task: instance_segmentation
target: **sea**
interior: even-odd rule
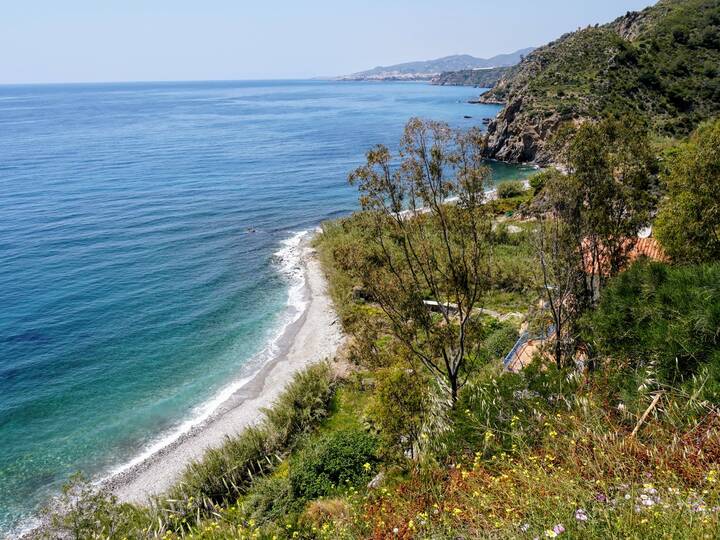
[[[89,479],[102,478],[160,447],[211,413],[221,400],[273,356],[274,340],[300,311],[298,243],[302,232],[314,229],[324,220],[345,215],[358,208],[357,192],[347,182],[347,173],[362,163],[365,151],[379,142],[395,148],[407,120],[413,116],[445,121],[456,127],[482,126],[482,119],[496,116],[499,106],[467,104],[480,90],[427,84],[311,81],[246,81],[0,86],[0,536],[12,536],[29,524],[75,472]],[[532,169],[493,163],[495,181],[528,177]]]

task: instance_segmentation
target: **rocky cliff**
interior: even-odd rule
[[[664,136],[682,136],[703,120],[720,112],[720,0],[662,0],[657,4],[640,12],[630,12],[607,25],[590,27],[567,34],[530,54],[519,64],[509,69],[493,88],[480,98],[481,102],[502,102],[507,105],[488,127],[488,157],[507,161],[545,164],[553,161],[554,156],[548,142],[559,126],[570,121],[576,123],[609,115],[622,117],[629,114],[643,116],[654,130]]]

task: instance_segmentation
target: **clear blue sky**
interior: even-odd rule
[[[485,57],[533,45],[540,45],[580,26],[610,21],[623,13],[650,5],[653,0],[242,0],[4,0],[0,20],[0,83],[94,81],[242,79],[254,78],[295,78],[344,74],[382,65],[462,53]]]

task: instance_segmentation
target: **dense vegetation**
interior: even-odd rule
[[[702,369],[707,370],[706,385],[699,394],[715,401],[718,396],[720,370],[720,305],[713,300],[720,298],[720,264],[679,267],[671,267],[658,263],[637,263],[628,270],[619,275],[604,292],[599,306],[589,317],[588,341],[592,342],[599,352],[611,355],[618,361],[624,362],[634,370],[646,370],[662,385],[682,386]]]
[[[702,125],[689,141],[673,151],[672,159],[665,179],[669,196],[661,207],[656,223],[657,233],[671,256],[677,260],[692,262],[712,261],[720,258],[720,169],[717,156],[720,148],[720,123],[716,122]]]
[[[660,136],[684,137],[703,120],[720,112],[720,4],[717,0],[661,0],[657,4],[638,13],[630,13],[607,25],[590,27],[568,34],[530,54],[482,98],[503,101],[509,105],[492,127],[489,154],[502,159],[553,161],[552,150],[544,145],[562,122],[640,114]]]
[[[317,365],[297,377],[258,427],[246,430],[189,468],[180,483],[148,509],[119,503],[79,482],[69,486],[63,513],[55,514],[47,536],[79,538],[555,538],[716,538],[720,529],[720,260],[706,249],[702,263],[677,258],[672,264],[630,259],[633,242],[615,242],[619,234],[629,239],[654,216],[656,206],[674,209],[687,188],[673,183],[680,170],[694,178],[720,169],[720,153],[710,152],[720,121],[702,127],[680,149],[656,151],[642,125],[608,120],[582,126],[558,139],[566,173],[547,169],[532,179],[530,191],[514,183],[498,190],[500,199],[487,201],[488,170],[479,158],[483,141],[477,132],[458,133],[439,123],[410,121],[396,158],[383,146],[369,151],[367,163],[352,173],[351,180],[359,186],[363,212],[324,224],[316,244],[343,327],[351,338],[340,360]],[[524,329],[537,336],[552,322],[556,330],[521,371],[507,372],[502,361]],[[692,210],[678,217],[694,232],[716,200],[698,197]],[[584,270],[592,253],[599,257],[601,285],[590,284]],[[705,245],[702,234],[684,239],[691,253]]]
[[[467,86],[474,86],[480,88],[490,88],[496,84],[508,73],[510,68],[506,67],[496,67],[484,69],[472,69],[444,72],[430,80],[431,84],[438,85]]]

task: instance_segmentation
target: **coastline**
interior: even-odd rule
[[[299,265],[304,281],[302,292],[305,307],[300,316],[284,328],[276,343],[277,348],[273,357],[248,378],[206,418],[175,439],[148,455],[100,481],[99,486],[117,496],[121,502],[144,503],[168,490],[181,476],[190,462],[201,459],[208,449],[221,445],[225,439],[260,421],[264,417],[263,409],[270,406],[297,372],[318,361],[335,355],[344,339],[330,298],[327,292],[325,278],[314,250],[310,245],[312,234],[305,234],[298,247],[300,251]]]
[[[199,407],[188,410],[186,414],[178,415],[177,422],[173,422],[169,429],[164,428],[169,423],[163,423],[163,429],[149,430],[140,437],[133,437],[129,444],[124,444],[118,447],[123,449],[123,457],[119,458],[117,453],[113,456],[112,446],[110,446],[110,442],[109,435],[102,435],[102,442],[107,444],[103,448],[109,449],[110,458],[102,460],[101,465],[98,465],[96,469],[88,471],[91,479],[97,481],[97,485],[117,490],[126,491],[130,489],[123,487],[123,484],[130,484],[133,480],[133,476],[142,476],[142,472],[143,468],[152,468],[152,462],[161,459],[159,456],[171,453],[175,455],[173,448],[182,446],[187,439],[196,439],[200,437],[197,434],[205,428],[221,421],[220,417],[226,414],[233,415],[237,413],[233,410],[241,406],[243,401],[250,401],[267,392],[272,391],[272,385],[283,386],[288,378],[284,378],[280,375],[276,375],[273,371],[273,366],[282,363],[281,358],[283,355],[287,355],[290,343],[293,339],[291,336],[298,333],[298,328],[303,325],[303,321],[299,321],[285,329],[282,346],[281,348],[278,337],[280,333],[281,325],[273,325],[273,328],[267,329],[272,331],[272,335],[268,334],[274,341],[273,345],[268,347],[269,353],[266,355],[264,350],[262,355],[258,355],[258,358],[253,357],[245,366],[240,366],[241,362],[239,357],[234,358],[229,355],[236,354],[234,349],[228,353],[229,358],[229,362],[235,364],[233,371],[240,371],[237,379],[228,377],[221,382],[222,385],[227,385],[218,393],[209,396],[206,401],[204,394],[202,398],[203,402]],[[323,160],[320,168],[314,169],[310,166],[298,176],[299,180],[297,186],[293,185],[286,189],[282,183],[277,189],[281,188],[286,191],[280,191],[283,200],[290,201],[288,204],[292,205],[293,197],[297,191],[297,196],[307,197],[307,201],[313,201],[317,198],[306,194],[311,192],[316,188],[314,183],[307,179],[322,179],[329,178],[334,182],[338,174],[345,174],[346,170],[346,163],[349,152],[355,151],[356,141],[346,145],[350,148],[345,148],[345,138],[338,136],[336,140],[331,138],[326,141],[327,133],[335,134],[335,131],[322,131],[323,142],[331,141],[334,144],[328,146],[332,151]],[[13,502],[18,499],[17,512],[15,506],[11,509],[9,505],[7,514],[9,517],[12,534],[17,534],[17,531],[26,530],[27,523],[36,523],[35,519],[31,512],[41,504],[44,505],[52,502],[52,498],[56,491],[49,493],[41,492],[42,500],[37,502],[31,497],[35,497],[35,491],[26,495],[24,491],[17,490],[18,494],[12,493]],[[200,159],[206,159],[216,167],[214,171],[218,173],[213,175],[213,179],[217,184],[209,183],[207,196],[214,201],[216,198],[223,204],[233,202],[233,208],[242,208],[241,204],[244,200],[236,201],[231,198],[234,194],[224,191],[223,179],[225,174],[237,174],[232,165],[226,169],[224,166],[224,160],[219,160],[218,164],[213,162],[215,154],[211,153],[205,156],[201,151],[198,155]],[[465,97],[466,92],[459,94],[451,100],[446,100],[443,93],[443,100],[435,98],[441,94],[434,94],[430,88],[429,97],[426,97],[427,91],[417,92],[419,99],[433,107],[437,107],[439,118],[451,122],[458,121],[457,116],[457,109],[459,105]],[[301,219],[290,216],[292,219],[285,222],[288,226],[293,226],[300,223],[304,225],[315,218],[311,216],[332,217],[339,215],[335,212],[328,213],[323,205],[328,203],[321,201],[317,202],[308,203],[308,207],[302,206],[302,210]],[[94,273],[90,271],[91,269],[68,263],[69,271],[75,272],[84,279],[96,279]],[[61,454],[60,451],[64,449],[61,444],[54,445],[48,444],[43,446],[43,451],[51,456],[54,452],[69,461],[71,458],[71,453]],[[44,420],[44,423],[50,425],[55,430],[62,433],[67,433],[61,430],[62,415],[53,413],[54,415]],[[141,369],[139,373],[137,369],[132,375],[136,374],[139,379],[147,383],[151,389],[155,377],[154,373],[149,372],[145,372]],[[229,434],[235,430],[240,429],[262,418],[261,414],[256,412],[253,418],[250,418],[243,422],[238,427],[228,422]],[[241,222],[242,226],[238,225],[238,230],[246,230],[251,226],[258,223],[265,223],[259,218],[249,217],[246,222]],[[338,208],[350,208],[355,202],[355,196],[352,197],[352,202],[344,203],[340,193],[340,187],[337,192],[333,192],[333,197],[339,199]],[[177,215],[167,216],[163,216],[170,222],[181,225],[185,224],[185,218],[180,211]],[[120,415],[128,417],[132,416],[132,410],[126,411],[120,408],[115,409],[111,409],[109,415],[110,420],[115,415]],[[116,93],[114,87],[103,90],[102,97],[103,100],[108,99],[108,103],[114,102],[112,96]],[[115,260],[112,265],[107,264],[107,260],[103,257],[99,257],[99,264],[103,268],[110,267],[114,268],[124,266],[118,263],[119,259]],[[140,86],[133,92],[140,96],[154,88],[150,82],[146,85]],[[230,132],[227,136],[228,141],[224,142],[220,140],[210,149],[214,152],[215,147],[227,143],[234,143],[235,132]],[[83,446],[79,447],[78,453],[93,455],[90,453],[95,450],[92,444],[86,444]],[[184,257],[189,261],[195,261],[188,254],[181,251],[172,251],[173,256],[169,259]],[[171,173],[180,180],[185,180],[185,171],[181,168],[176,169]],[[34,480],[35,484],[40,485],[44,487],[50,484],[50,480],[44,482],[44,477],[39,476]],[[393,127],[394,118],[390,115],[386,125],[389,127],[383,129],[383,133],[390,132]],[[179,145],[177,149],[178,152],[186,152],[188,156],[193,155],[194,148],[185,148]],[[58,161],[48,165],[48,169],[52,172],[52,170],[65,165],[63,161]],[[188,186],[193,190],[197,189],[196,180],[190,173]],[[387,95],[389,101],[394,107],[396,102],[393,97],[393,93],[382,92],[377,96]],[[179,91],[196,92],[197,90],[193,84],[190,89],[185,89],[185,85],[178,83]],[[234,233],[231,226],[225,227],[226,220],[222,218],[222,226],[228,233],[226,234]],[[166,230],[164,226],[162,228],[158,227],[158,234],[163,236],[162,240],[165,242]],[[92,406],[83,402],[84,410],[90,414],[94,410]],[[278,231],[274,228],[270,228],[262,233],[268,233],[272,238]],[[127,180],[133,182],[137,179],[134,170],[128,167],[128,170],[133,172]],[[404,95],[413,88],[408,85],[398,90]],[[406,103],[397,102],[397,108],[405,113]],[[140,200],[138,208],[146,213],[145,200]],[[148,145],[148,148],[153,148],[153,141],[151,136],[143,143]],[[83,388],[90,388],[93,380],[82,381]],[[216,444],[221,444],[224,437],[219,437],[211,444],[207,444],[206,447]],[[147,212],[148,219],[159,219],[162,215],[155,216],[152,212]],[[137,165],[139,167],[143,165],[142,156],[139,156],[137,163],[133,161],[133,166]],[[266,89],[263,85],[260,90],[257,90],[259,96],[265,96]],[[12,450],[21,448],[20,442],[10,444]],[[132,388],[130,376],[121,381],[128,384],[128,387]],[[339,107],[334,99],[329,99],[330,107]],[[203,239],[207,233],[209,239],[212,231],[208,228],[208,233],[203,228],[202,235]],[[223,89],[214,90],[211,84],[209,90],[222,95]],[[225,124],[220,120],[218,126],[224,129],[218,133],[224,133]],[[185,167],[185,162],[181,160],[177,160],[178,167]],[[71,94],[67,99],[68,103],[72,103],[76,101]],[[75,425],[80,425],[78,421],[71,416],[69,421],[75,423]],[[185,461],[195,459],[194,454],[185,457]],[[243,134],[244,126],[240,126],[237,134]],[[53,350],[61,351],[61,347],[53,344]],[[202,351],[198,355],[198,364],[202,362]],[[255,407],[256,409],[265,405],[258,400],[258,402]],[[186,230],[178,226],[179,236]],[[80,298],[78,306],[83,309],[83,299]],[[454,92],[459,89],[451,89],[450,97],[455,96]],[[137,315],[138,311],[129,310],[126,312]],[[302,142],[307,135],[303,133],[299,140]],[[148,241],[142,237],[140,240],[143,245]],[[98,320],[110,319],[110,317],[97,317]],[[270,200],[267,195],[263,195],[263,201]],[[67,441],[81,438],[65,437]],[[197,213],[201,216],[193,219],[203,219],[204,214]],[[129,242],[126,249],[135,248]],[[233,277],[233,272],[231,271],[224,274]],[[296,148],[305,148],[304,144],[299,144]],[[117,149],[127,153],[125,149],[121,146]],[[35,467],[34,464],[27,467],[28,471]],[[130,256],[134,252],[128,251],[125,256]],[[144,284],[143,276],[137,281]],[[151,305],[162,305],[162,302],[157,302]],[[308,319],[308,315],[300,315],[304,319]],[[51,448],[54,450],[45,452],[45,448]],[[310,362],[296,368],[299,370]],[[82,384],[79,380],[71,384]],[[43,463],[38,456],[37,463]],[[330,189],[325,186],[318,184],[324,189]],[[255,236],[260,239],[263,235],[259,234]],[[292,159],[297,160],[297,156],[292,155]],[[73,401],[80,404],[79,398]],[[12,437],[6,437],[7,440],[12,441]],[[60,407],[55,407],[56,412],[60,410]],[[340,172],[332,168],[341,168]],[[250,173],[257,174],[251,168]],[[72,340],[68,338],[68,342],[72,345]],[[269,398],[266,402],[271,402],[273,398]],[[308,309],[308,306],[304,306],[303,311]],[[180,236],[172,238],[176,241]],[[163,321],[163,317],[159,317],[159,321]],[[98,473],[97,471],[99,467],[103,467]],[[118,432],[122,435],[121,430],[114,430]],[[230,320],[236,320],[231,315]],[[278,388],[276,394],[279,394],[280,389]],[[246,87],[242,84],[239,84],[240,87]],[[443,89],[442,92],[447,92],[447,89]],[[252,349],[255,350],[255,341]],[[368,145],[375,142],[371,140]],[[281,306],[277,311],[283,310]],[[258,348],[264,346],[257,344]],[[330,167],[326,172],[325,167]],[[198,455],[203,455],[201,450]],[[203,113],[199,109],[198,114]],[[89,331],[87,335],[93,335]],[[26,430],[30,435],[30,429]],[[106,465],[110,462],[110,468]],[[285,317],[284,321],[290,320]],[[241,217],[245,215],[240,212]],[[148,175],[149,182],[151,175]],[[334,187],[334,184],[327,184]],[[260,205],[264,210],[265,206]],[[216,236],[213,236],[213,243]],[[292,130],[287,131],[292,134]],[[98,162],[102,164],[102,159]],[[262,163],[259,159],[257,163]],[[157,183],[157,185],[162,185],[162,183]],[[232,260],[228,262],[232,265]],[[130,276],[125,276],[128,280]],[[295,314],[300,314],[297,310]],[[37,432],[42,432],[39,428]],[[82,172],[81,168],[77,171]],[[296,163],[291,160],[290,163]],[[110,284],[114,281],[108,281]],[[11,510],[16,513],[10,513]],[[126,452],[130,453],[129,457]],[[112,115],[109,119],[113,119]],[[38,268],[42,267],[38,264]],[[232,278],[228,281],[232,282]],[[216,193],[221,194],[216,196]],[[308,190],[306,193],[304,189]],[[251,413],[244,413],[248,415]],[[38,492],[42,490],[37,489]]]

